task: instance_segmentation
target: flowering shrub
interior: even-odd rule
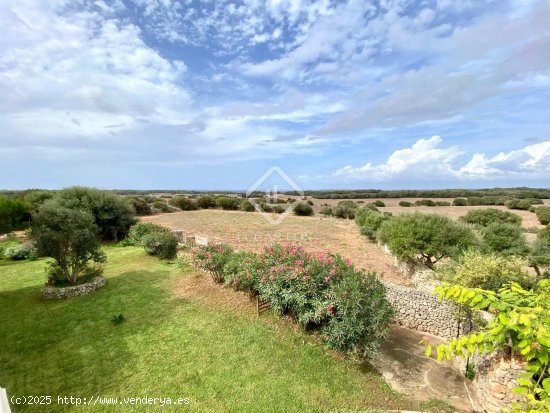
[[[336,254],[308,253],[299,245],[290,244],[269,246],[261,255],[248,252],[233,253],[230,247],[224,244],[193,249],[193,265],[211,272],[216,282],[224,282],[236,289],[250,292],[269,302],[276,313],[289,315],[306,328],[320,330],[325,341],[331,348],[348,352],[355,352],[368,357],[373,356],[387,334],[387,325],[393,315],[393,310],[386,299],[384,286],[373,273],[368,274],[355,268],[351,262]]]
[[[192,258],[192,263],[197,267],[209,272],[213,275],[215,282],[224,282],[224,276],[223,271],[225,265],[231,257],[233,252],[232,248],[227,244],[218,244],[214,245],[210,245],[205,247],[196,247],[191,250]]]

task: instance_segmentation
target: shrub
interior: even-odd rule
[[[512,199],[505,201],[504,205],[509,208],[512,209],[524,210],[528,210],[530,209],[532,205],[531,204],[528,200],[524,199]]]
[[[436,204],[433,200],[429,199],[421,199],[423,200],[419,200],[415,201],[415,205],[420,206],[436,207]]]
[[[14,200],[4,197],[0,197],[0,234],[7,233],[16,230],[22,229],[28,226],[30,215],[30,206],[25,202],[18,200]]]
[[[146,252],[150,255],[156,256],[162,259],[173,259],[177,253],[178,241],[176,237],[165,229],[164,231],[155,231],[143,236],[141,240],[141,244]]]
[[[51,191],[43,190],[32,190],[25,193],[22,197],[23,201],[29,205],[32,211],[36,211],[39,207],[41,205],[46,201],[52,198],[55,194]]]
[[[471,228],[463,224],[454,221],[450,218],[436,214],[425,214],[417,212],[416,213],[399,215],[383,222],[378,231],[377,237],[382,243],[387,244],[392,252],[400,258],[408,258],[419,259],[430,268],[439,260],[446,257],[454,257],[467,248],[476,244],[477,240],[475,234]]]
[[[241,202],[240,207],[242,211],[251,212],[252,212],[256,210],[253,204],[247,199],[243,199]]]
[[[548,225],[550,222],[550,206],[541,206],[543,207],[538,207],[536,210],[536,215],[539,221],[542,225]]]
[[[130,200],[133,206],[137,216],[144,216],[151,215],[152,213],[151,208],[147,202],[142,198],[138,197],[131,197]]]
[[[78,187],[70,187],[57,192],[53,198],[43,204],[43,207],[49,204],[62,208],[65,208],[87,212],[91,214],[98,229],[101,239],[108,240],[117,240],[125,237],[131,225],[136,222],[135,215],[135,211],[129,200],[119,196],[112,192],[100,190],[94,188]]]
[[[451,206],[450,202],[444,201],[435,201],[436,206]]]
[[[355,218],[356,223],[360,228],[361,233],[369,238],[369,239],[374,241],[378,230],[384,221],[390,219],[390,216],[381,213],[367,208],[362,208],[357,211]]]
[[[348,200],[349,201],[340,201],[336,206],[332,208],[332,213],[335,217],[339,218],[348,219],[354,219],[356,211],[358,207],[356,203]],[[372,204],[372,208],[376,209],[376,207]]]
[[[129,244],[137,246],[142,246],[142,240],[145,236],[153,233],[162,232],[167,232],[169,231],[165,228],[152,223],[147,223],[139,222],[131,227],[127,239]]]
[[[239,209],[240,205],[240,200],[236,198],[232,198],[223,196],[222,197],[218,197],[216,200],[216,205],[220,207],[225,210],[235,210]]]
[[[452,261],[442,266],[436,270],[435,274],[438,279],[453,284],[458,284],[465,287],[480,288],[486,290],[497,291],[509,282],[516,282],[526,288],[531,286],[532,282],[529,276],[525,270],[525,261],[517,257],[504,257],[500,255],[492,254],[486,254],[473,250],[467,250]]]
[[[377,201],[372,202],[373,205],[377,207],[384,207],[386,206],[384,202],[380,200],[375,200]]]
[[[521,226],[522,218],[518,215],[507,211],[503,211],[495,208],[484,208],[486,209],[469,210],[467,214],[459,218],[462,221],[471,224],[486,226],[494,222],[504,223]]]
[[[309,200],[307,200],[307,204],[311,206],[315,205],[314,204],[313,201]]]
[[[491,253],[498,253],[504,255],[514,255],[525,256],[528,252],[527,240],[521,228],[513,224],[507,224],[498,222],[494,222],[482,228],[480,232],[483,240],[483,251]]]
[[[277,213],[283,213],[287,210],[285,208],[279,205],[274,205],[272,208],[272,212]]]
[[[327,216],[332,216],[333,214],[332,208],[329,206],[324,206],[320,209],[320,213]]]
[[[215,281],[219,283],[224,281],[224,268],[226,264],[232,256],[233,251],[232,247],[227,244],[218,244],[214,245],[210,245],[206,247],[196,247],[191,250],[192,258],[192,263],[197,267],[211,273]]]
[[[314,212],[313,211],[312,207],[306,203],[303,203],[299,202],[294,206],[293,210],[295,215],[302,216],[312,216]]]
[[[202,195],[197,198],[197,203],[198,207],[204,209],[213,208],[216,206],[216,202],[214,198],[212,196],[208,195]]]
[[[324,254],[309,254],[299,245],[288,244],[284,246],[274,245],[265,249],[263,254],[259,255],[252,253],[232,253],[230,247],[225,245],[202,247],[193,250],[193,263],[197,266],[211,272],[215,280],[260,296],[271,304],[272,308],[280,314],[288,314],[306,328],[321,330],[325,342],[333,349],[355,353],[369,357],[374,355],[385,337],[393,311],[385,296],[385,288],[375,275],[356,270],[349,260],[344,260],[340,255]]]
[[[33,217],[32,230],[32,236],[39,254],[43,256],[52,257],[54,261],[49,268],[49,282],[55,285],[61,285],[65,283],[74,284],[85,281],[93,276],[101,274],[102,270],[97,264],[103,263],[106,259],[105,254],[100,250],[99,231],[92,214],[81,210],[62,207],[53,204],[45,203]]]
[[[155,200],[152,204],[153,208],[154,208],[161,211],[161,212],[166,213],[173,212],[169,205],[165,202],[162,200]]]
[[[194,210],[198,209],[197,202],[197,201],[186,196],[178,196],[171,198],[168,202],[169,204],[178,208],[182,210],[183,211],[187,211]]]
[[[404,207],[412,207],[413,205],[414,204],[408,201],[400,201],[399,204],[399,206]]]
[[[386,299],[386,290],[384,286],[376,277],[374,273],[364,274],[354,270],[348,270],[346,275],[342,274],[331,290],[333,301],[329,306],[331,316],[323,330],[323,336],[329,346],[334,349],[345,352],[353,352],[365,357],[371,358],[375,356],[381,343],[385,340],[388,331],[387,324],[394,314],[394,310]]]
[[[27,244],[17,244],[6,247],[3,253],[5,257],[11,260],[19,260],[32,259],[36,259],[36,254],[35,250],[31,245]]]
[[[467,200],[464,198],[456,198],[455,200],[454,198],[452,205],[455,206],[467,206],[468,204]]]
[[[542,199],[536,198],[527,198],[528,201],[533,205],[543,205],[544,203]]]
[[[237,252],[230,255],[222,269],[223,277],[224,281],[227,285],[231,285],[234,289],[246,291],[253,295],[258,290],[259,286],[259,282],[262,275],[262,267],[257,254],[250,252]]]
[[[538,277],[550,278],[550,239],[541,237],[539,232],[536,240],[535,240],[530,249],[528,258],[529,264],[535,271]]]

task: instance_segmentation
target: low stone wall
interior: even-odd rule
[[[42,291],[42,295],[44,299],[48,300],[55,299],[61,299],[88,294],[104,286],[106,281],[104,277],[100,276],[96,276],[91,282],[79,285],[66,287],[61,287],[45,286]]]
[[[447,339],[455,338],[457,334],[458,324],[454,315],[455,304],[444,301],[438,301],[436,296],[431,293],[414,288],[397,285],[389,283],[385,283],[387,290],[387,296],[388,300],[396,310],[396,314],[394,320],[396,323],[405,327],[428,333]]]

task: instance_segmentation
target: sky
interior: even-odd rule
[[[84,184],[103,188],[168,189],[247,189],[272,167],[279,168],[302,189],[349,188],[378,188],[382,189],[515,186],[550,187],[550,0],[301,1],[279,0],[264,1],[134,0],[0,0],[0,188],[53,188]]]

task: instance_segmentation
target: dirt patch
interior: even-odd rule
[[[182,230],[185,234],[207,236],[210,242],[225,242],[230,244],[237,250],[260,252],[265,246],[274,243],[299,242],[310,252],[336,252],[352,260],[357,267],[376,272],[382,279],[395,283],[409,285],[408,281],[396,270],[391,256],[385,254],[379,246],[360,234],[354,221],[320,216],[304,217],[289,215],[278,226],[268,223],[261,214],[254,212],[211,210],[197,210],[143,217],[143,221],[152,222],[169,228]]]

